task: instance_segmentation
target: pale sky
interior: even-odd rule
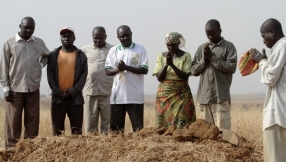
[[[120,44],[115,34],[117,27],[121,25],[129,25],[133,33],[133,41],[144,46],[147,51],[149,59],[149,71],[145,78],[145,94],[155,95],[159,83],[156,78],[152,76],[156,61],[156,57],[162,52],[167,50],[164,40],[166,33],[173,31],[181,33],[186,38],[186,47],[185,51],[189,52],[193,57],[199,45],[207,42],[207,38],[205,34],[204,27],[206,23],[209,19],[216,19],[220,22],[222,31],[222,36],[227,40],[233,43],[237,49],[238,61],[243,53],[254,47],[260,50],[267,47],[263,43],[259,30],[262,23],[269,18],[274,18],[280,21],[286,35],[286,0],[277,1],[261,0],[241,0],[237,1],[221,0],[217,1],[205,0],[200,1],[182,0],[146,0],[142,1],[120,0],[107,1],[91,0],[51,0],[47,1],[31,0],[25,1],[2,1],[0,13],[1,22],[0,43],[2,48],[5,41],[14,36],[19,30],[19,24],[22,18],[26,16],[30,16],[34,18],[36,22],[36,27],[34,35],[43,39],[47,47],[51,50],[61,45],[59,32],[63,27],[68,26],[74,28],[75,32],[76,40],[74,44],[79,48],[92,42],[91,31],[96,26],[104,26],[107,32],[107,42],[114,45]],[[266,91],[266,86],[260,82],[260,70],[249,76],[242,77],[237,67],[237,70],[233,77],[231,89],[231,94],[240,93],[257,93]],[[47,82],[46,67],[43,70],[41,85],[41,94],[48,94],[50,90]],[[192,92],[195,95],[198,89],[199,77],[190,77],[189,82]],[[269,49],[266,49],[267,55],[269,55]],[[0,93],[4,93],[1,88]]]

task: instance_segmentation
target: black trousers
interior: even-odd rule
[[[111,131],[119,132],[118,131],[124,132],[125,121],[126,111],[128,114],[132,125],[133,131],[133,132],[138,131],[143,128],[144,124],[143,118],[144,112],[144,104],[112,104],[110,105],[111,109],[111,120],[110,127]]]
[[[64,126],[66,114],[69,117],[71,130],[72,134],[82,134],[83,113],[83,105],[75,105],[72,97],[70,97],[66,99],[65,98],[63,103],[59,104],[52,103],[51,110],[52,125],[53,135],[56,136],[61,135],[64,130],[65,132],[65,126]]]

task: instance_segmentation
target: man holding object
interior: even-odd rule
[[[261,26],[260,30],[263,41],[266,46],[271,49],[270,52],[271,53],[269,58],[267,58],[264,48],[262,51],[262,55],[257,49],[251,49],[250,51],[253,60],[259,63],[259,69],[261,69],[261,82],[268,86],[267,92],[264,105],[263,116],[263,135],[264,161],[269,162],[286,162],[286,108],[286,65],[285,67],[286,60],[286,39],[283,33],[281,23],[277,20],[272,18],[265,21]]]

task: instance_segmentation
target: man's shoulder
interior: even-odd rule
[[[209,43],[207,42],[202,43],[201,45],[199,45],[198,49],[200,49],[204,48],[205,44]]]
[[[40,38],[36,36],[33,36],[33,37],[35,41],[35,42],[44,43],[44,41]]]
[[[61,47],[62,46],[54,48],[52,51],[51,50],[49,56],[51,56],[56,55],[59,51]]]
[[[81,48],[83,51],[88,48],[93,47],[93,43],[91,43],[86,45],[85,45]]]
[[[6,40],[5,44],[17,43],[16,42],[16,37],[14,36],[12,37],[7,40]]]
[[[224,42],[225,46],[230,46],[235,47],[233,43],[229,41],[224,39]]]
[[[118,45],[114,45],[107,43],[106,44],[107,49],[108,48],[112,48],[113,47]]]
[[[111,47],[110,48],[109,52],[115,52],[117,49],[119,45],[114,45]]]
[[[135,48],[144,49],[146,48],[143,46],[143,45],[135,43]]]

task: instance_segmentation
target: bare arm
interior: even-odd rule
[[[118,66],[117,66],[119,71],[123,71],[126,70],[136,74],[146,74],[148,73],[148,69],[141,67],[135,67],[127,66],[124,61],[121,60],[118,64]]]
[[[171,65],[170,65],[175,72],[177,76],[183,80],[186,80],[184,81],[188,80],[189,74],[187,74],[179,69],[173,64]]]
[[[127,66],[126,70],[136,74],[147,74],[148,73],[148,69],[141,67],[135,67]]]
[[[106,70],[105,68],[106,75],[109,76],[113,76],[117,74],[118,72],[118,70],[117,69],[107,68]]]
[[[161,71],[156,75],[158,81],[161,82],[165,79],[167,71],[168,65],[165,65]]]

